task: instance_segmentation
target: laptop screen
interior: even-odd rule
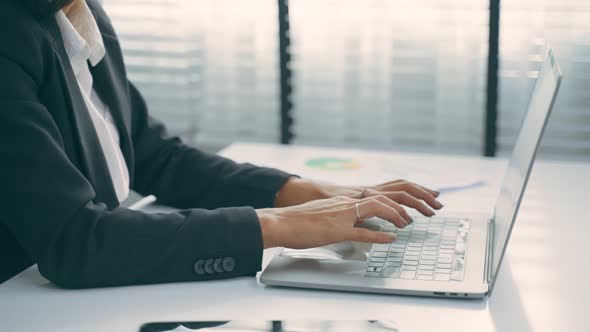
[[[561,73],[550,48],[547,55],[541,66],[524,119],[509,162],[494,211],[494,230],[493,249],[491,264],[492,288],[495,281],[519,207],[539,143],[556,95],[561,79]]]

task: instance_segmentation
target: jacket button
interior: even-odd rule
[[[205,272],[203,269],[204,260],[203,259],[199,259],[199,260],[195,262],[194,266],[194,270],[196,274],[201,275],[205,274]]]
[[[220,273],[226,272],[225,271],[222,265],[222,259],[220,258],[215,259],[215,260],[213,264],[213,268],[215,272]]]
[[[223,269],[228,272],[230,272],[234,270],[236,263],[234,258],[232,257],[225,257],[223,260]]]
[[[204,270],[209,274],[213,274],[214,272],[213,267],[214,259],[207,259],[204,265]]]

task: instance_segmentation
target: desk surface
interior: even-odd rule
[[[395,321],[401,331],[574,331],[588,328],[590,317],[587,312],[590,307],[590,269],[587,262],[585,246],[590,229],[585,212],[587,199],[585,195],[590,187],[590,163],[538,162],[535,167],[494,293],[488,300],[453,300],[265,287],[252,277],[228,280],[83,290],[65,290],[56,288],[41,276],[33,266],[0,286],[0,324],[2,331],[137,331],[141,324],[151,321],[258,319],[383,319]],[[388,154],[376,152],[246,144],[234,144],[221,153],[236,160],[277,167],[305,176],[344,183],[367,184],[400,177],[411,179],[436,187],[463,185],[484,180],[487,185],[443,195],[441,199],[447,210],[491,211],[505,162],[500,160],[468,157],[450,157],[402,153]],[[346,159],[342,170],[325,169],[326,158]],[[264,267],[278,250],[265,250],[263,261]]]

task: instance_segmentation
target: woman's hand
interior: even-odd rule
[[[411,223],[411,218],[401,206],[386,196],[380,195],[371,195],[373,196],[360,199],[342,196],[333,198],[316,200],[300,205],[283,208],[260,209],[256,211],[261,225],[264,248],[280,246],[297,249],[311,248],[349,240],[374,243],[389,243],[396,239],[395,234],[353,227],[365,219],[377,216],[392,223],[401,228]]]
[[[275,203],[275,207],[283,207],[296,205],[319,199],[323,199],[341,196],[360,199],[361,198],[380,196],[384,196],[395,202],[415,209],[424,215],[429,216],[434,216],[434,211],[430,208],[439,209],[444,206],[435,198],[439,196],[439,193],[435,191],[408,181],[398,180],[387,182],[379,185],[366,187],[354,186],[342,186],[296,178],[294,177],[288,180],[278,193]]]
[[[401,228],[411,223],[412,219],[401,205],[407,206],[415,209],[424,215],[432,216],[436,213],[430,208],[439,209],[444,206],[436,200],[440,193],[414,183],[402,180],[393,181],[370,187],[340,186],[291,177],[278,193],[275,203],[276,209],[258,209],[257,213],[261,224],[263,239],[265,248],[280,246],[297,249],[310,248],[348,240],[364,242],[387,243],[395,240],[394,234],[353,227],[363,220],[374,216],[387,220]]]

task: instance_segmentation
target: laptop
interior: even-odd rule
[[[363,222],[362,227],[397,233],[398,239],[390,244],[372,244],[345,242],[312,249],[300,250],[285,249],[274,257],[260,276],[260,281],[265,285],[422,296],[441,297],[480,298],[491,294],[500,268],[540,141],[559,88],[562,76],[553,51],[549,48],[539,71],[524,119],[508,165],[492,215],[446,213],[442,216],[431,217],[414,216],[414,223],[402,229],[380,219],[373,218]]]

